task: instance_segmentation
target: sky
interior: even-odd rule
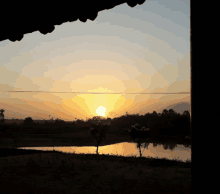
[[[138,5],[132,8],[125,3],[108,10],[102,10],[94,21],[88,20],[84,23],[78,20],[74,22],[67,22],[56,26],[54,31],[45,35],[37,31],[25,35],[21,41],[12,42],[8,40],[0,41],[0,108],[5,109],[5,119],[14,118],[23,119],[30,116],[34,119],[60,118],[64,120],[85,119],[100,115],[112,118],[126,114],[144,114],[148,112],[159,111],[170,104],[186,102],[190,103],[190,4],[190,0],[147,0],[142,5]],[[187,94],[123,94],[127,93],[143,93],[155,93],[189,92]],[[43,92],[6,92],[8,91],[45,91]],[[110,93],[120,93],[118,94],[92,94],[93,92]],[[64,93],[67,92],[91,92],[87,93]],[[62,93],[51,93],[53,92],[64,92]]]

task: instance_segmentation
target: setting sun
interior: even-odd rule
[[[100,116],[105,116],[106,108],[102,106],[100,106],[96,109],[96,113]]]

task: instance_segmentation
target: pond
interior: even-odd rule
[[[149,143],[148,147],[146,148],[142,147],[141,150],[143,152],[142,157],[164,158],[171,159],[175,159],[186,162],[187,160],[191,162],[191,148],[184,145],[178,144],[174,145],[168,144],[163,144]],[[122,142],[122,143],[113,144],[104,146],[99,146],[98,151],[99,154],[104,154],[125,156],[134,156],[139,157],[139,149],[137,148],[137,144],[135,143]],[[68,153],[85,153],[92,154],[96,153],[96,147],[92,146],[84,146],[80,147],[76,146],[71,146],[67,147],[21,147],[17,149],[25,149],[51,151],[53,150]]]

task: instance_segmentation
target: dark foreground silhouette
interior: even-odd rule
[[[163,115],[157,115],[155,111],[151,114],[141,115],[128,115],[113,119],[107,119],[95,118],[85,121],[79,120],[68,123],[61,120],[57,120],[53,122],[35,123],[30,117],[25,119],[22,124],[1,124],[0,143],[1,147],[0,168],[1,177],[0,182],[1,193],[9,193],[11,194],[20,192],[25,193],[72,193],[153,193],[191,193],[191,162],[183,162],[165,159],[142,158],[140,153],[140,157],[129,157],[102,155],[96,154],[70,154],[54,152],[28,150],[6,149],[6,147],[13,148],[21,147],[50,146],[97,146],[97,142],[99,142],[98,146],[124,142],[133,142],[140,138],[146,145],[150,142],[155,144],[163,142],[175,144],[182,142],[189,145],[190,141],[183,137],[190,134],[189,121],[189,114],[183,115],[177,114],[170,109],[169,114],[166,110]],[[105,133],[101,133],[105,138],[100,142],[96,135],[96,131],[107,129]],[[174,149],[174,145],[168,146],[168,144],[164,148]],[[144,136],[149,136],[149,138],[143,139]],[[105,126],[105,122],[111,123]],[[95,131],[90,129],[95,127]],[[138,132],[134,131],[139,128]],[[134,124],[139,122],[139,125]]]
[[[166,159],[115,156],[94,154],[72,154],[53,151],[24,150],[16,149],[8,149],[4,148],[0,150],[1,154],[0,161],[0,173],[1,171],[0,185],[2,193],[17,193],[18,189],[24,193],[56,193],[110,193],[127,193],[125,194],[134,193],[191,193],[191,162],[184,162]],[[65,143],[68,138],[61,140],[58,135],[53,143],[62,146],[67,144],[84,145],[91,145],[96,146],[96,144],[90,136],[84,131],[80,131],[72,136],[74,141]],[[121,134],[108,134],[106,139],[102,142],[105,144],[116,142],[118,143],[123,140],[132,141],[130,136]],[[11,146],[22,146],[21,144],[32,146],[41,145],[49,141],[40,142],[39,138],[33,138],[26,142],[19,141],[16,138],[16,145]],[[173,147],[168,148],[172,149]]]
[[[52,193],[56,194],[61,193],[104,193],[108,194],[115,193],[127,193],[125,194],[140,193],[191,193],[191,163],[187,163],[163,159],[143,158],[127,157],[103,155],[91,154],[69,154],[57,152],[49,152],[29,150],[19,150],[15,156],[5,157],[0,157],[0,170],[1,174],[0,183],[1,193],[8,193],[13,194],[19,191],[24,194],[29,193],[33,194],[37,193],[41,194]],[[16,151],[3,149],[1,152],[6,151],[7,153]],[[18,152],[25,154],[26,155],[19,155]]]

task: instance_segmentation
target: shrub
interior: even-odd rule
[[[33,119],[30,117],[29,117],[25,118],[26,119],[22,122],[24,123],[22,124],[29,125],[33,124]]]
[[[129,132],[130,136],[134,139],[141,138],[149,138],[149,128],[141,127],[140,125],[136,124],[131,126],[131,130],[129,130]]]

